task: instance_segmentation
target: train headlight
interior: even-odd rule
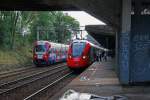
[[[81,57],[84,59],[86,59],[86,56]]]
[[[69,59],[73,58],[71,57],[73,56],[69,55]]]
[[[48,55],[46,54],[44,54],[43,57],[45,60],[48,60]]]
[[[37,55],[35,53],[33,57],[35,58],[33,59],[37,59]]]

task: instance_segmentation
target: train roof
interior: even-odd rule
[[[92,43],[87,40],[74,40],[73,43],[76,42],[84,42],[88,43],[92,46],[99,49],[106,51],[108,51],[110,50],[103,47],[101,47]]]
[[[52,45],[57,45],[60,46],[58,45],[65,46],[69,46],[69,45],[57,43],[51,42],[44,40],[39,40],[41,41],[36,41],[36,43],[44,43],[42,44],[47,43],[48,43]]]

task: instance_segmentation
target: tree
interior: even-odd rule
[[[67,39],[71,38],[71,31],[70,33],[69,29],[79,29],[79,22],[78,22],[73,18],[69,16],[64,15],[62,12],[58,11],[56,12],[37,12],[37,14],[36,18],[33,22],[31,26],[31,33],[34,34],[34,38],[33,41],[37,39],[36,38],[37,28],[40,27],[40,33],[42,33],[40,37],[40,39],[45,40],[52,40],[50,41],[65,43]]]
[[[13,48],[14,46],[15,39],[16,33],[16,31],[15,33],[17,26],[16,28],[19,16],[19,12],[17,11],[1,11],[0,14],[1,18],[0,19],[1,23],[0,28],[2,33],[4,37],[3,38],[3,43],[9,43],[10,48]]]
[[[71,29],[78,29],[79,27],[79,22],[78,22],[73,18],[64,14],[63,12],[57,11],[53,12],[43,11],[38,12],[36,11],[0,11],[0,47],[3,48],[9,48],[14,49],[19,47],[23,45],[29,45],[35,41],[37,36],[37,32],[43,33],[40,35],[40,39],[44,40],[48,40],[56,42],[66,43],[69,38],[70,40],[71,36]],[[40,27],[40,30],[37,30],[38,27]],[[28,33],[25,33],[26,32]]]
[[[54,23],[55,31],[56,39],[58,42],[65,43],[67,39],[71,38],[71,32],[68,30],[73,29],[79,29],[79,22],[78,22],[73,18],[69,16],[65,15],[61,12],[55,12],[54,15]]]

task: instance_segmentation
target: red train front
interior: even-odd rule
[[[88,41],[84,40],[75,40],[77,41],[73,41],[70,46],[68,51],[67,64],[69,68],[74,69],[81,68],[85,68],[94,62],[94,52],[92,52],[91,48],[92,50],[92,46],[91,45]]]

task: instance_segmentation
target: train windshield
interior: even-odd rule
[[[77,57],[81,56],[83,51],[85,47],[85,43],[83,42],[79,42],[81,43],[73,43],[72,48],[72,55],[73,57]]]
[[[35,47],[35,52],[45,52],[46,50],[46,49],[45,45],[38,45],[36,46]]]

